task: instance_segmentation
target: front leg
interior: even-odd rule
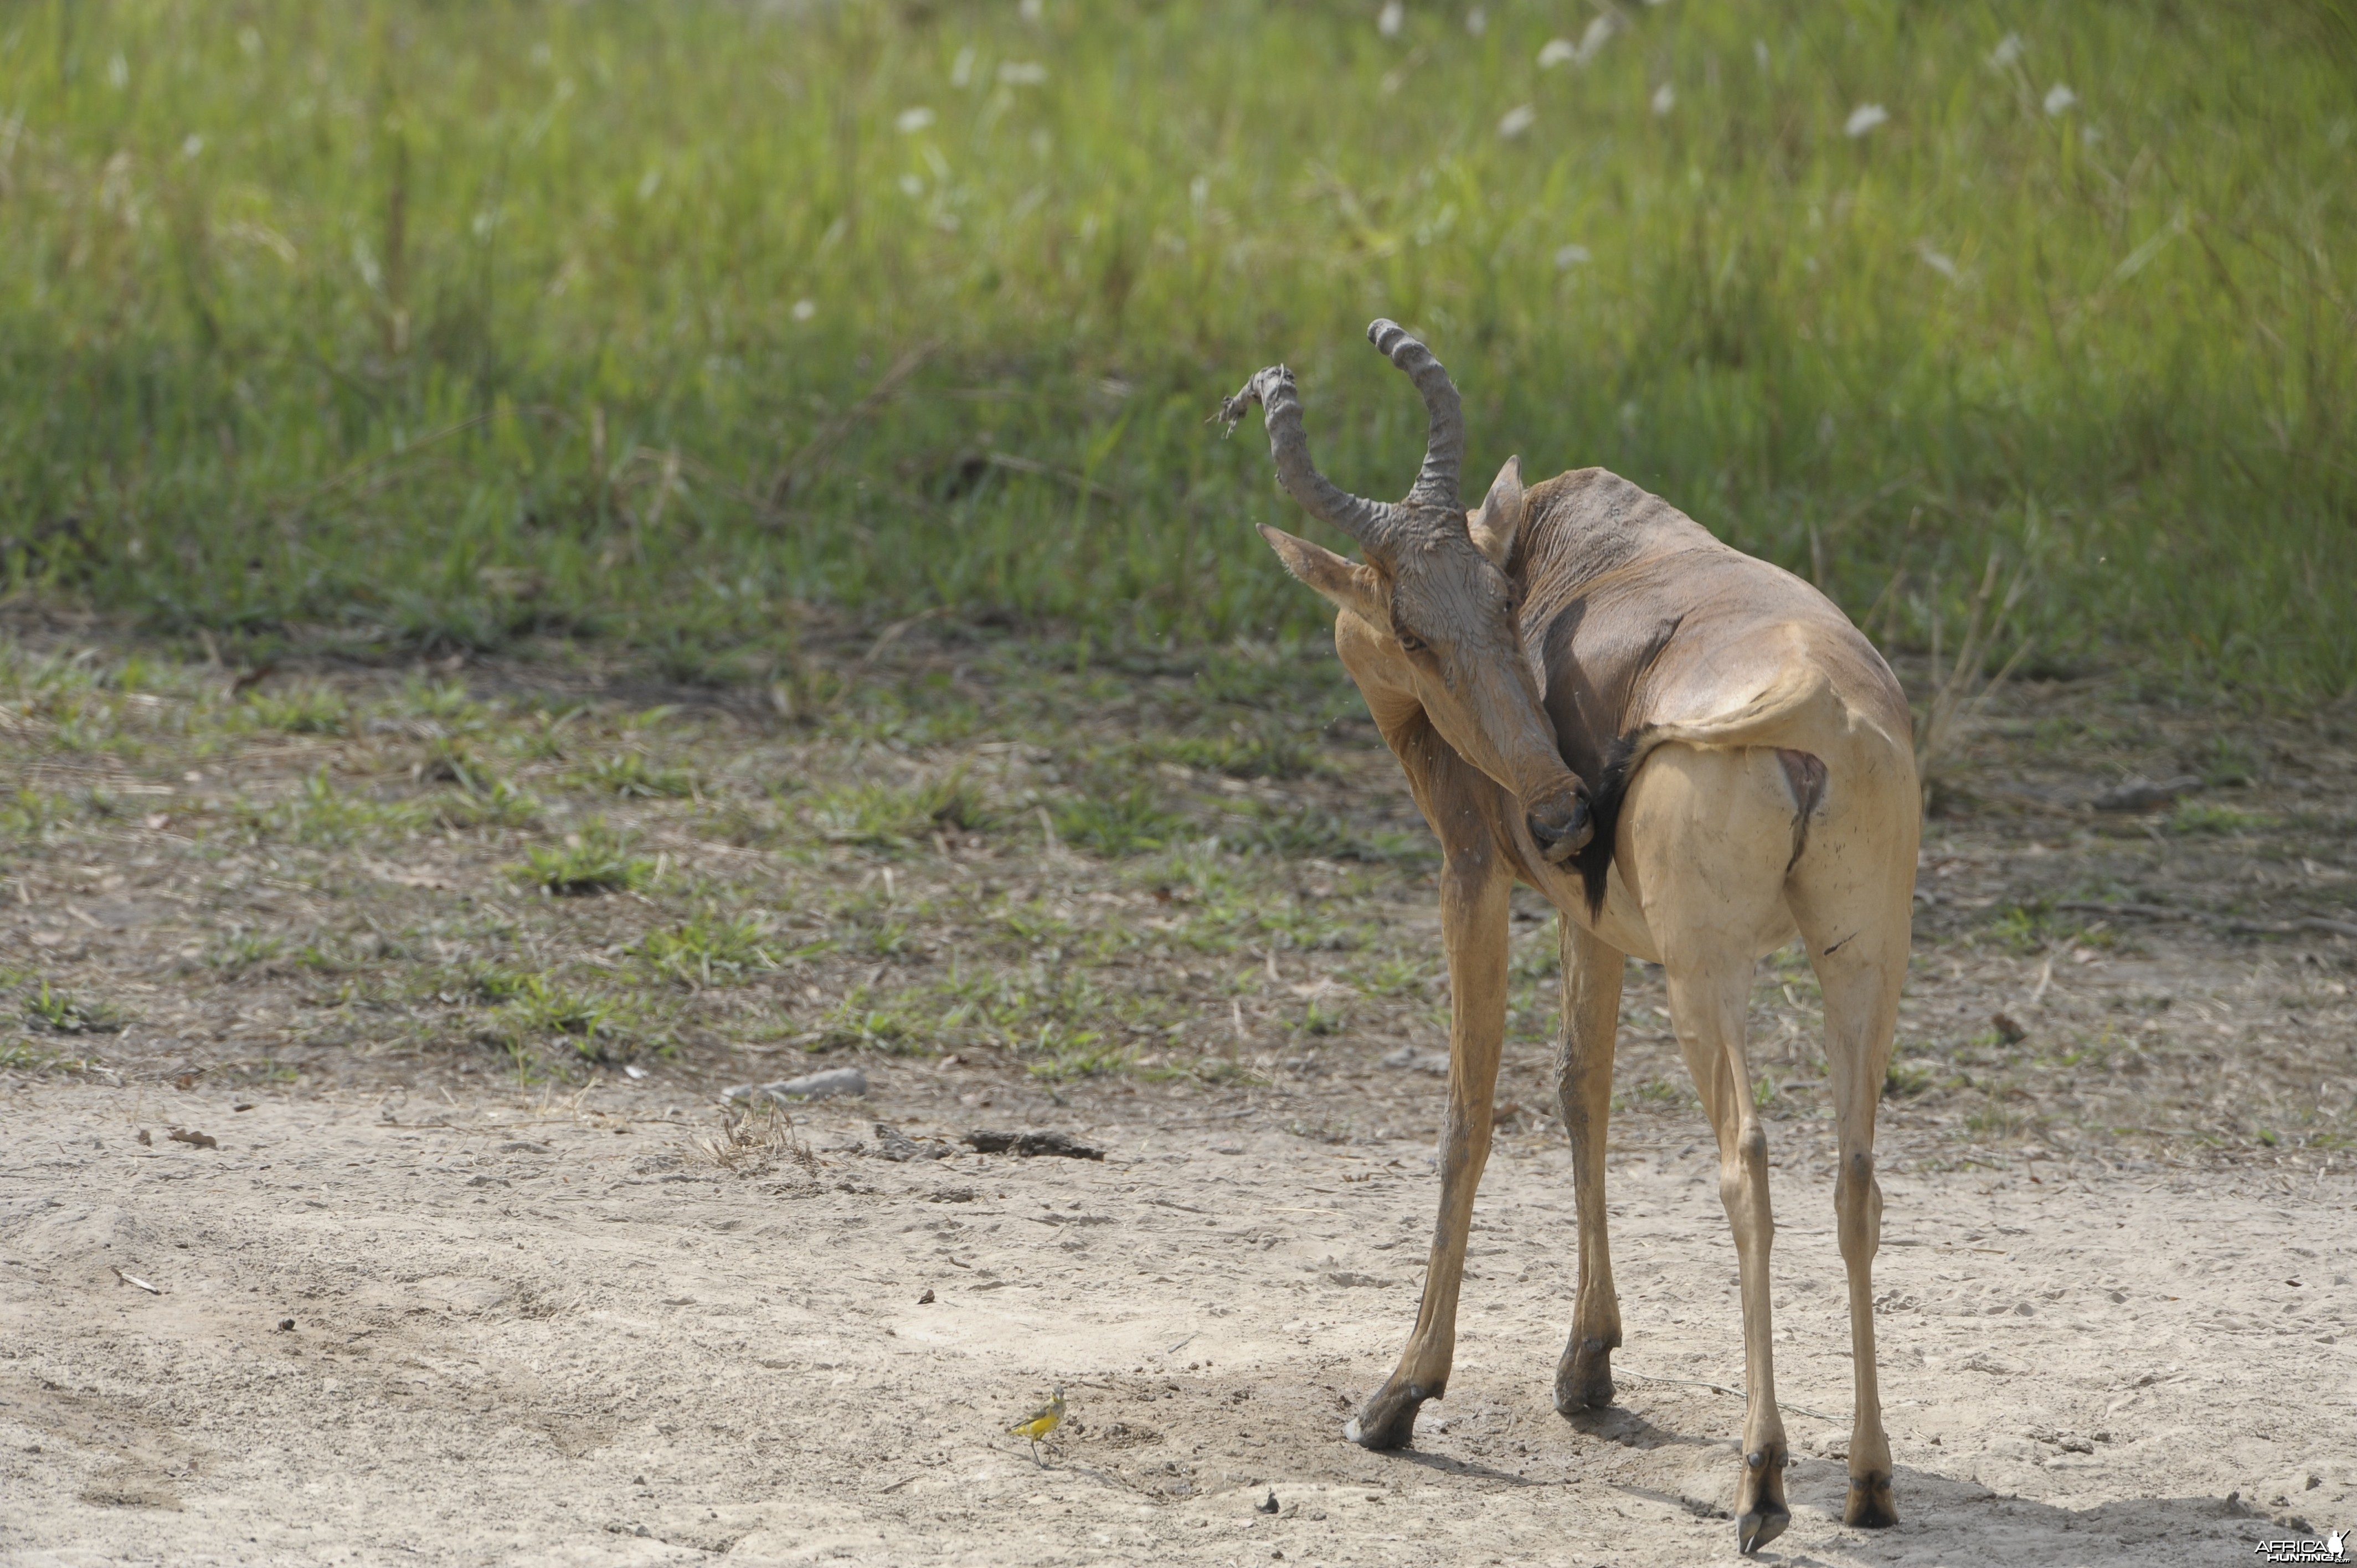
[[[1610,1374],[1610,1351],[1621,1344],[1621,1328],[1609,1259],[1605,1195],[1605,1165],[1616,1031],[1626,957],[1559,912],[1564,1025],[1556,1062],[1558,1101],[1572,1150],[1578,1244],[1578,1283],[1574,1324],[1558,1366],[1554,1394],[1555,1408],[1565,1416],[1611,1403],[1615,1391]]]
[[[1473,1202],[1491,1144],[1494,1098],[1505,1016],[1510,878],[1493,847],[1488,842],[1450,847],[1441,877],[1442,924],[1452,995],[1451,1058],[1438,1213],[1417,1322],[1394,1371],[1345,1427],[1345,1437],[1372,1450],[1406,1446],[1421,1402],[1444,1395],[1453,1359],[1455,1321]]]

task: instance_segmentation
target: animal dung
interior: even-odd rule
[[[186,1144],[198,1148],[218,1149],[218,1141],[210,1134],[186,1128],[174,1128],[167,1134],[171,1141]]]
[[[1104,1149],[1059,1131],[1027,1131],[975,1130],[966,1133],[961,1141],[981,1154],[1009,1152],[1026,1157],[1047,1155],[1101,1161],[1104,1158]]]
[[[870,1090],[865,1072],[856,1067],[833,1069],[765,1084],[743,1084],[725,1090],[723,1101],[773,1101],[780,1103],[842,1096],[865,1097]]]

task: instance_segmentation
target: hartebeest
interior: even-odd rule
[[[1553,1395],[1565,1415],[1612,1400],[1609,1353],[1623,1341],[1605,1232],[1606,1127],[1625,954],[1663,965],[1674,1034],[1717,1137],[1721,1194],[1739,1257],[1748,1398],[1736,1515],[1738,1550],[1749,1553],[1785,1529],[1787,1444],[1776,1401],[1771,1348],[1768,1153],[1746,1059],[1745,1025],[1756,960],[1800,935],[1821,983],[1839,1153],[1834,1196],[1847,1282],[1856,1391],[1846,1522],[1887,1527],[1897,1519],[1877,1385],[1870,1271],[1880,1231],[1873,1131],[1909,953],[1920,800],[1906,700],[1878,652],[1822,594],[1786,572],[1732,549],[1662,499],[1600,468],[1574,471],[1526,489],[1510,458],[1477,511],[1461,510],[1458,485],[1465,435],[1457,389],[1432,353],[1394,324],[1378,319],[1368,335],[1422,392],[1430,421],[1423,470],[1403,501],[1383,504],[1341,491],[1311,464],[1293,375],[1282,365],[1261,371],[1222,411],[1230,425],[1260,402],[1282,487],[1307,510],[1360,542],[1363,564],[1270,527],[1259,530],[1292,574],[1337,606],[1336,646],[1444,850],[1440,907],[1454,1015],[1439,1210],[1418,1317],[1397,1367],[1345,1428],[1346,1436],[1374,1450],[1406,1444],[1420,1404],[1446,1391],[1471,1208],[1490,1144],[1507,992],[1509,887],[1520,879],[1560,911],[1564,1026],[1555,1064],[1560,1109],[1572,1145],[1578,1230],[1577,1303]]]

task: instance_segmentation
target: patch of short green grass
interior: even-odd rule
[[[630,950],[657,973],[682,984],[702,987],[739,983],[753,972],[778,969],[784,945],[778,941],[768,920],[758,915],[727,915],[705,911],[675,927],[650,932]]]
[[[698,784],[693,769],[656,765],[643,751],[627,750],[599,759],[570,776],[574,786],[628,799],[660,799],[693,797]]]
[[[961,770],[912,785],[896,785],[877,782],[846,785],[821,791],[808,806],[809,822],[823,839],[837,843],[886,850],[906,846],[948,828],[967,832],[990,826],[991,817],[981,792]]]
[[[1186,831],[1185,820],[1166,808],[1151,782],[1142,779],[1123,786],[1105,786],[1058,806],[1052,814],[1057,834],[1064,843],[1110,858],[1125,858],[1161,848]]]
[[[1140,746],[1141,756],[1148,760],[1172,762],[1239,779],[1297,779],[1319,770],[1322,766],[1315,732],[1271,725],[1250,732],[1239,727],[1230,734],[1207,736],[1173,736],[1156,740]]]
[[[591,821],[554,846],[535,845],[526,849],[524,861],[509,868],[511,875],[555,897],[584,897],[643,888],[653,879],[655,862],[629,852],[630,837],[609,827],[602,818]]]
[[[324,764],[304,779],[291,796],[267,803],[242,802],[237,812],[243,824],[258,837],[281,839],[309,845],[334,845],[414,830],[426,815],[414,802],[381,800],[339,788]]]
[[[307,681],[275,690],[257,690],[247,694],[243,705],[246,715],[258,726],[285,733],[339,736],[350,733],[355,718],[349,700],[333,687]]]
[[[1254,802],[1246,811],[1232,819],[1220,835],[1222,845],[1240,854],[1263,854],[1285,859],[1310,858],[1381,863],[1408,861],[1432,853],[1428,835],[1362,831],[1340,815],[1314,804],[1275,804]]]
[[[285,939],[274,934],[235,928],[215,938],[203,950],[203,962],[224,974],[233,975],[272,961],[281,956],[285,948]]]
[[[1885,1098],[1902,1099],[1917,1097],[1932,1089],[1938,1081],[1938,1072],[1933,1065],[1913,1060],[1894,1059],[1887,1069],[1883,1092]]]
[[[2273,819],[2260,813],[2246,811],[2207,799],[2190,799],[2180,800],[2167,821],[2168,832],[2180,835],[2229,837],[2241,836],[2273,825]]]
[[[111,1034],[122,1032],[131,1020],[124,1011],[111,1003],[53,989],[46,980],[23,1000],[23,1013],[27,1021],[52,1033],[65,1035]]]
[[[583,1059],[600,1062],[629,1059],[640,1043],[630,1011],[612,995],[592,989],[569,984],[542,972],[490,970],[479,972],[476,982],[477,993],[498,1004],[483,1017],[479,1031],[485,1038],[516,1055],[554,1042]]]

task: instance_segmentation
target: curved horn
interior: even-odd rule
[[[1404,504],[1414,507],[1444,508],[1453,512],[1459,511],[1459,472],[1464,448],[1464,427],[1458,394],[1445,369],[1423,344],[1393,321],[1380,317],[1368,328],[1368,338],[1413,381],[1426,404],[1429,424],[1426,454],[1420,474]]]
[[[1341,490],[1316,469],[1308,454],[1300,405],[1292,372],[1279,364],[1258,371],[1233,398],[1225,401],[1216,417],[1224,421],[1230,432],[1254,403],[1261,403],[1280,483],[1289,495],[1310,514],[1336,527],[1370,548],[1379,548],[1392,526],[1395,509]]]

